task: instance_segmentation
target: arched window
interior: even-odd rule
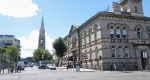
[[[125,27],[124,27],[122,32],[123,36],[122,34],[123,38],[123,39],[127,39],[127,31]]]
[[[92,58],[92,52],[90,50],[90,61]]]
[[[124,48],[125,58],[129,58],[129,48],[127,46]]]
[[[98,58],[98,49],[96,47],[95,54],[95,58]]]
[[[86,40],[87,32],[85,30],[84,35],[84,45],[86,45]]]
[[[137,13],[137,7],[135,7],[135,13]]]
[[[114,29],[112,25],[110,28],[110,38],[114,38]]]
[[[94,37],[96,41],[97,37],[97,25],[95,25],[94,30],[94,36],[96,37]]]
[[[138,39],[141,39],[141,29],[139,27],[137,30],[137,35]]]
[[[119,58],[123,58],[123,56],[122,47],[120,45],[118,48],[118,56]]]
[[[90,27],[89,32],[89,44],[91,41],[91,33],[92,31]]]
[[[112,54],[112,57],[115,58],[116,58],[116,49],[114,45],[111,49],[112,51],[111,50]]]
[[[83,45],[82,34],[80,34],[80,46],[82,46]]]
[[[117,39],[120,39],[121,37],[120,33],[120,29],[121,28],[117,27],[116,32]]]

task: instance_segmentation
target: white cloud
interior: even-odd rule
[[[7,16],[10,16],[16,18],[20,18],[31,17],[35,15],[36,15],[37,10],[38,11],[42,11],[37,7],[39,6],[31,1],[33,0],[0,0],[0,14]]]
[[[40,30],[33,30],[33,32],[32,30],[29,36],[30,37],[24,37],[18,38],[21,42],[21,47],[22,45],[21,50],[21,57],[25,58],[26,57],[33,56],[33,52],[36,48],[37,50],[38,45],[39,31]],[[53,50],[52,45],[53,40],[46,34],[48,33],[45,34],[46,38],[46,41],[45,46],[46,44],[46,49],[48,49],[51,54],[52,52],[52,48]]]

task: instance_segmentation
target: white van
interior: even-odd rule
[[[21,69],[24,70],[24,61],[20,61],[16,62],[19,64],[16,65],[20,65],[21,63]]]

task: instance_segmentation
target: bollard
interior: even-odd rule
[[[8,68],[8,74],[9,72],[9,66]]]

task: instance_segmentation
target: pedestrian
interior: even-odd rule
[[[123,63],[122,70],[125,71],[125,65]]]
[[[96,71],[96,64],[94,62],[94,71]]]
[[[113,68],[111,64],[110,65],[110,70],[112,71]]]
[[[114,64],[114,71],[116,71],[116,64]]]

